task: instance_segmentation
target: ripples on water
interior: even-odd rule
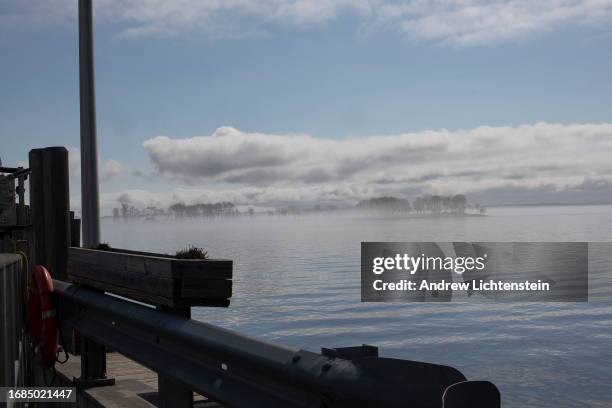
[[[242,218],[227,220],[191,220],[184,222],[102,221],[103,237],[111,246],[170,253],[188,244],[204,246],[213,257],[234,259],[234,295],[229,309],[194,309],[194,318],[292,347],[316,350],[322,347],[348,346],[367,343],[379,346],[381,355],[450,365],[459,369],[470,379],[488,379],[500,386],[505,407],[612,407],[612,244],[591,244],[589,271],[590,301],[585,304],[535,303],[497,303],[491,302],[436,304],[360,303],[360,241],[612,241],[612,206],[587,206],[582,207],[535,207],[490,209],[488,217],[443,218],[362,217],[358,215]]]

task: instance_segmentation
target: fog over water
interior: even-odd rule
[[[350,346],[365,343],[379,346],[381,355],[450,365],[459,369],[470,379],[489,379],[501,388],[504,407],[611,407],[610,370],[612,362],[612,249],[612,235],[612,206],[560,206],[555,207],[522,207],[490,208],[486,217],[413,218],[381,215],[364,216],[355,213],[294,216],[264,216],[217,219],[199,219],[145,221],[141,219],[117,221],[107,218],[102,221],[103,239],[115,247],[170,253],[189,244],[205,247],[213,258],[228,258],[234,261],[234,294],[229,309],[197,308],[193,313],[194,318],[280,344],[317,351],[322,347]],[[579,241],[602,242],[590,246],[589,280],[590,294],[588,303],[520,303],[468,302],[444,304],[360,303],[360,245],[361,241]]]

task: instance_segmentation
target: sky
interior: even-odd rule
[[[420,194],[467,194],[469,199],[487,204],[518,203],[612,203],[612,0],[485,1],[481,0],[394,1],[386,0],[202,0],[198,1],[124,0],[94,0],[97,111],[102,213],[109,214],[119,197],[138,206],[230,200],[239,205],[269,206],[329,204],[350,205],[362,199],[387,194],[411,199]],[[77,0],[0,0],[0,157],[5,165],[26,164],[29,149],[62,144],[70,149],[72,208],[80,207]]]

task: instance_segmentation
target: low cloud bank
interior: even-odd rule
[[[581,198],[581,202],[602,199],[602,194],[612,199],[612,124],[559,124],[540,123],[513,127],[479,127],[471,130],[451,131],[443,130],[349,139],[326,139],[305,135],[281,135],[245,132],[229,127],[218,128],[212,135],[181,139],[159,136],[146,141],[143,145],[158,173],[169,180],[196,187],[202,184],[224,186],[227,191],[239,191],[242,200],[263,203],[298,201],[343,201],[352,202],[378,194],[409,196],[423,193],[444,194],[464,193],[485,196],[487,192],[501,196],[507,191],[521,191],[537,197],[538,191],[549,194],[564,193]]]

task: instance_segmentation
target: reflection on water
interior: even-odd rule
[[[378,345],[382,355],[451,365],[459,369],[470,379],[488,379],[500,386],[505,407],[555,407],[612,406],[609,375],[612,362],[612,244],[590,245],[589,283],[590,293],[589,304],[521,303],[380,304],[360,303],[360,241],[612,241],[612,206],[586,206],[580,207],[491,208],[488,217],[403,219],[399,217],[362,218],[358,215],[286,217],[259,217],[254,219],[198,220],[186,222],[103,221],[103,239],[116,247],[163,252],[172,252],[188,244],[204,246],[212,256],[234,259],[234,295],[230,309],[195,309],[194,318],[291,346],[314,350],[324,347],[347,346],[365,343]]]

